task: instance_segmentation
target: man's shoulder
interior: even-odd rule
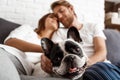
[[[83,25],[88,26],[95,26],[97,24],[95,23],[85,22],[87,23],[83,23]]]
[[[98,24],[97,23],[93,23],[87,22],[89,23],[83,23],[84,28],[87,29],[92,30],[97,27],[98,27]]]

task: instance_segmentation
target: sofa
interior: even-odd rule
[[[107,55],[108,60],[109,60],[114,64],[120,66],[120,35],[119,31],[110,29],[105,29],[104,32],[107,38],[106,42],[107,52],[108,50]],[[8,59],[6,59],[8,57],[5,55],[1,52],[0,51],[0,64],[3,63],[1,64],[5,64],[1,67],[0,65],[0,79],[1,80],[20,80],[20,78],[18,74],[16,69],[15,68],[13,64],[10,66],[13,66],[13,68],[9,68],[9,65],[7,69],[3,69],[6,67],[2,67],[5,65],[9,62],[6,61],[9,60],[10,63],[13,63]],[[20,24],[12,22],[2,18],[0,18],[0,44],[3,44],[5,38],[7,37],[11,30],[12,30],[20,26]],[[8,74],[3,74],[1,73],[7,70],[8,70],[10,71],[6,73]],[[45,78],[43,79],[42,77],[41,80],[50,80],[50,77],[49,79]],[[16,75],[13,75],[17,77],[11,77],[12,75],[10,74],[14,74]],[[57,78],[51,78],[51,80],[56,80],[56,79]],[[35,80],[31,78],[32,79],[27,79],[30,80]],[[4,61],[5,61],[5,63],[1,62]],[[57,79],[58,80],[59,80],[61,79]]]

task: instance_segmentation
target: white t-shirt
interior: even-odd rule
[[[101,38],[106,39],[105,35],[104,34],[102,29],[100,27],[102,26],[94,24],[86,23],[87,24],[83,24],[83,26],[81,30],[79,30],[80,36],[82,39],[83,43],[82,47],[83,45],[83,50],[84,50],[88,57],[92,56],[94,52],[93,45],[93,38],[96,37],[103,37]],[[62,28],[61,28],[53,34],[52,39],[54,42],[59,42],[65,40],[67,37],[67,33],[68,29]]]

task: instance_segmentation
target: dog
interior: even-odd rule
[[[81,77],[85,71],[86,65],[88,58],[85,53],[82,47],[82,38],[81,40],[80,35],[78,31],[75,27],[70,27],[68,30],[67,35],[67,39],[63,41],[58,43],[54,43],[54,42],[47,38],[42,38],[41,43],[41,45],[45,54],[45,56],[46,56],[51,60],[53,68],[53,71],[56,75],[61,76],[67,78],[69,78],[73,80],[77,79]]]

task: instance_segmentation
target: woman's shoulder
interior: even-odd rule
[[[22,39],[24,36],[29,35],[32,33],[35,33],[32,31],[34,31],[31,26],[24,24],[26,25],[22,25],[10,32],[10,33],[6,38],[4,42],[10,38],[15,38]]]
[[[30,25],[26,24],[24,24],[15,29],[16,30],[33,30],[33,29]]]
[[[25,34],[30,33],[34,31],[33,27],[29,26],[31,25],[24,24],[20,26],[12,31],[11,32],[10,34]]]

